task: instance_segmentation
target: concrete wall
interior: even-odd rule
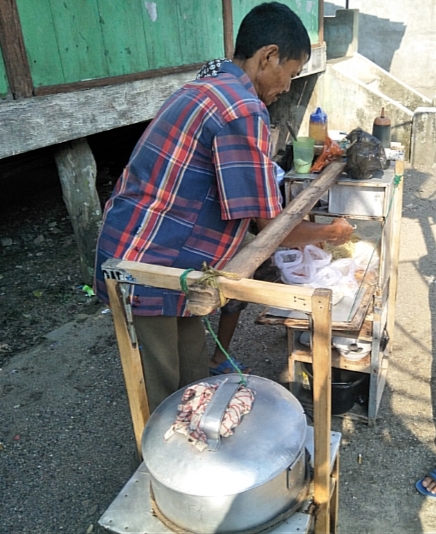
[[[421,0],[417,2],[406,0],[389,1],[371,0],[348,0],[348,9],[359,9],[358,52],[378,65],[408,85],[430,98],[436,97],[436,2],[432,0]],[[326,16],[334,16],[337,9],[342,9],[346,7],[346,0],[338,0],[334,2],[325,2],[324,8]]]

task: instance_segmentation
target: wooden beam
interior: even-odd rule
[[[6,157],[48,146],[76,139],[120,127],[153,119],[166,99],[185,83],[195,78],[196,71],[189,71],[171,76],[159,77],[127,83],[56,95],[30,98],[14,102],[0,102],[0,159]]]
[[[388,303],[387,331],[390,337],[390,343],[391,348],[395,324],[395,307],[398,282],[398,267],[400,248],[400,235],[403,199],[404,173],[404,161],[395,161],[395,178],[400,177],[400,181],[394,189],[394,197],[392,201],[392,210],[391,217],[393,217],[392,223],[393,227],[390,255],[389,292]]]
[[[0,46],[4,61],[9,85],[15,99],[33,96],[33,84],[28,61],[17,7],[16,0],[0,0]]]
[[[226,265],[225,271],[236,274],[242,278],[249,278],[260,265],[272,254],[285,238],[302,220],[321,197],[334,183],[345,167],[345,163],[334,161],[327,166],[316,179],[285,207],[285,209]],[[217,292],[213,292],[201,285],[195,285],[190,287],[188,294],[188,308],[190,312],[199,315],[207,315],[217,308],[218,298]]]
[[[331,416],[331,290],[325,289],[317,289],[312,298],[313,340],[312,346],[313,358],[313,403],[314,409],[313,413],[314,421],[314,502],[316,506],[315,534],[326,534],[330,532],[330,438]]]
[[[131,83],[131,82],[153,78],[159,78],[187,72],[192,73],[197,72],[204,64],[204,62],[192,64],[148,70],[142,72],[96,79],[80,81],[66,84],[61,84],[41,87],[33,89],[35,96],[41,96],[62,93],[111,85]]]
[[[118,345],[132,420],[136,444],[140,459],[142,457],[141,444],[142,434],[145,426],[150,416],[150,414],[140,352],[137,344],[133,344],[130,338],[122,301],[122,297],[119,290],[119,286],[116,280],[107,279],[106,282]]]
[[[250,279],[233,280],[220,276],[217,280],[223,295],[227,298],[235,298],[241,300],[269,306],[275,306],[302,311],[310,314],[311,301],[314,289],[309,287],[285,285]],[[104,262],[102,268],[108,278],[149,286],[175,290],[181,290],[180,279],[185,270],[155,265],[115,259]],[[197,271],[190,271],[186,277],[188,288],[198,284],[204,273]]]
[[[314,181],[286,206],[282,213],[277,217],[265,228],[227,264],[225,270],[247,278],[253,274],[257,267],[270,257],[286,236],[298,225],[321,197],[334,183],[345,167],[345,163],[334,161],[327,166]]]
[[[318,0],[318,42],[319,44],[323,44],[324,40],[324,0]]]
[[[232,0],[222,0],[223,22],[224,43],[225,57],[229,59],[233,59],[234,49],[234,42],[233,19],[233,11]]]
[[[46,90],[42,88],[34,89],[38,96],[15,101],[6,100],[0,103],[0,159],[7,157],[129,125],[147,121],[153,119],[165,100],[183,85],[195,78],[198,68],[191,65],[192,70],[184,71],[185,67],[173,68],[164,76],[162,70],[152,71],[155,76],[148,79],[145,72],[143,79],[118,84],[122,77],[115,79],[93,80],[74,86],[77,91],[62,93],[64,89],[72,90],[73,86],[66,87],[62,85],[46,88],[49,93],[58,92],[40,97]],[[300,77],[325,70],[325,46],[321,54],[314,50],[309,64],[306,64]],[[105,85],[96,87],[104,81]]]

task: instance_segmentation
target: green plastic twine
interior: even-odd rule
[[[213,329],[209,320],[207,316],[203,316],[202,318],[205,325],[208,330],[211,334],[215,342],[219,347],[235,370],[239,375],[244,386],[248,386],[245,378],[241,371],[234,361],[228,353],[223,347]],[[180,282],[181,288],[185,295],[189,294],[188,293],[188,286],[186,278],[189,273],[190,272],[195,270],[193,268],[189,268],[182,273],[180,277]]]

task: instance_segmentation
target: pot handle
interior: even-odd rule
[[[220,429],[222,420],[229,403],[240,385],[240,381],[239,377],[232,378],[234,379],[227,378],[220,384],[206,408],[200,423],[200,427],[206,435],[207,439],[208,450],[214,452],[218,450],[220,445]]]

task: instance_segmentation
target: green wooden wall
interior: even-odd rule
[[[33,83],[36,88],[129,74],[133,74],[155,69],[198,63],[224,55],[222,0],[156,0],[148,2],[143,0],[16,0]],[[318,0],[281,0],[300,15],[310,35],[312,43],[318,42]],[[234,37],[242,19],[248,11],[263,0],[233,0]],[[7,91],[3,63],[0,61],[0,96]]]
[[[150,2],[139,0],[17,0],[17,4],[32,76],[35,87],[70,83],[83,80],[136,73],[148,70],[200,62],[224,55],[222,9],[221,0],[157,0]]]
[[[0,98],[4,98],[6,95],[8,91],[8,84],[6,74],[5,67],[2,55],[0,52]]]
[[[318,43],[318,29],[319,11],[318,0],[279,0],[284,4],[291,8],[302,20],[309,34],[312,44]],[[233,0],[233,12],[234,34],[235,37],[240,24],[245,15],[254,7],[264,2],[266,0]]]

